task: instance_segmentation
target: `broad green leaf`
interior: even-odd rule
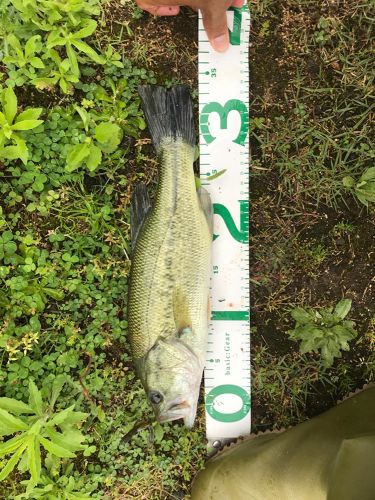
[[[160,443],[162,441],[164,434],[164,430],[163,426],[158,423],[157,423],[154,428],[154,434],[156,443]]]
[[[313,338],[308,338],[303,340],[302,339],[300,346],[300,350],[301,354],[304,354],[308,352],[315,351],[316,353],[316,344]]]
[[[87,133],[88,129],[88,126],[90,118],[89,113],[83,108],[79,106],[74,106],[74,109],[77,111],[81,118],[86,131]]]
[[[40,481],[41,463],[41,458],[39,440],[39,436],[30,436],[27,449],[28,455],[28,468],[30,472],[32,481],[36,484]]]
[[[44,293],[49,296],[56,300],[63,300],[64,296],[64,292],[61,290],[51,288],[47,287],[44,287],[43,290]]]
[[[35,180],[33,184],[32,185],[32,189],[37,192],[42,192],[44,188],[44,183],[46,183],[48,179],[46,175],[44,174],[38,173],[35,178]]]
[[[71,413],[67,419],[64,422],[63,426],[71,426],[75,424],[81,423],[83,421],[87,418],[89,414],[87,413],[75,411],[76,412]]]
[[[64,94],[70,94],[71,92],[71,87],[63,77],[61,77],[59,81],[59,85],[61,89]]]
[[[4,480],[13,470],[17,464],[21,456],[27,445],[27,442],[25,442],[10,459],[0,472],[0,482]]]
[[[17,415],[26,413],[27,414],[35,413],[34,412],[34,410],[29,406],[23,402],[12,398],[11,398],[4,397],[0,398],[0,408]]]
[[[115,124],[108,122],[104,122],[95,127],[95,134],[94,136],[97,141],[104,143],[108,141],[110,141],[113,136],[114,135],[118,135],[119,131],[119,127]]]
[[[81,29],[72,35],[71,38],[72,40],[85,38],[93,34],[97,26],[97,22],[91,19],[87,21],[86,21],[85,25],[86,26]]]
[[[43,406],[41,393],[34,382],[34,381],[30,380],[29,383],[29,404],[35,411],[35,412],[38,416],[42,416],[43,414]]]
[[[375,167],[370,167],[364,172],[360,178],[360,181],[367,181],[375,179]]]
[[[101,56],[95,52],[95,50],[91,48],[88,44],[80,40],[72,40],[72,45],[74,45],[79,51],[84,53],[91,59],[98,64],[105,64],[105,59]]]
[[[46,423],[46,427],[52,427],[60,424],[63,423],[74,410],[74,405],[71,406],[55,414],[53,418]]]
[[[64,59],[61,63],[60,68],[61,66],[61,68],[64,72],[68,72],[71,66],[69,59]]]
[[[95,137],[99,144],[98,144],[100,148],[103,152],[110,153],[116,150],[117,146],[120,144],[122,137],[122,131],[119,126],[110,122],[103,122],[95,128]]]
[[[15,417],[5,410],[0,408],[0,436],[12,434],[16,432],[23,431],[27,431],[30,427],[20,419]]]
[[[349,329],[341,325],[336,325],[332,327],[332,331],[337,335],[338,341],[346,341],[344,342],[351,340],[357,336],[357,332],[353,329]]]
[[[41,90],[45,90],[44,89],[53,87],[58,81],[59,77],[57,76],[53,76],[55,77],[50,77],[36,78],[30,81],[37,88]]]
[[[39,320],[38,316],[33,316],[29,319],[29,323],[31,327],[33,332],[39,332],[41,328],[41,324]]]
[[[368,207],[368,201],[364,195],[362,194],[357,190],[356,189],[355,193],[359,201],[367,207]]]
[[[22,61],[22,60],[16,57],[7,56],[3,58],[3,61],[6,65],[13,64],[20,67],[24,67],[26,63]]]
[[[70,43],[67,43],[66,48],[67,55],[70,63],[72,73],[76,75],[77,76],[81,75],[80,74],[77,57],[75,52]]]
[[[5,124],[6,123],[6,119],[4,113],[0,112],[0,126]]]
[[[47,39],[47,49],[50,49],[56,46],[62,46],[66,44],[66,39],[62,37],[58,36],[51,36],[55,33],[51,32]]]
[[[304,324],[313,322],[314,320],[313,316],[307,311],[305,309],[297,307],[291,311],[291,316],[299,323],[300,323]]]
[[[12,438],[5,442],[1,443],[0,444],[0,457],[4,456],[16,450],[27,437],[23,433],[22,435],[18,435]]]
[[[17,51],[23,52],[22,49],[21,45],[17,37],[13,34],[9,34],[6,39],[7,39],[8,44],[14,49]]]
[[[19,136],[15,134],[13,134],[13,138],[16,143],[17,153],[17,157],[21,159],[21,160],[26,166],[28,159],[28,149],[25,140],[23,139]]]
[[[38,69],[42,69],[46,67],[45,66],[42,60],[38,57],[33,57],[30,59],[30,63],[34,68]]]
[[[90,496],[82,493],[78,493],[66,492],[67,500],[86,500],[91,498]]]
[[[101,406],[97,406],[97,415],[98,419],[100,422],[104,422],[106,417],[105,413],[102,407]]]
[[[3,62],[7,65],[10,64],[14,64],[21,67],[24,65],[24,64],[16,57],[7,56],[3,58]]]
[[[27,58],[32,55],[37,51],[37,42],[41,39],[40,35],[35,35],[28,40],[25,45],[25,55]]]
[[[119,68],[123,68],[124,66],[122,62],[120,61],[118,61],[114,60],[116,61],[111,61],[111,65],[112,64],[117,67]]]
[[[33,182],[35,177],[35,171],[26,171],[25,173],[24,171],[19,179],[19,184],[22,185],[29,184]]]
[[[8,122],[10,124],[12,123],[15,116],[17,112],[17,98],[12,88],[8,86],[8,88],[2,91],[1,96],[2,103],[4,112]]]
[[[93,144],[91,144],[90,147],[90,153],[87,159],[86,160],[86,164],[89,171],[93,171],[100,165],[102,158],[102,153],[100,149],[101,148],[99,148]]]
[[[61,374],[56,376],[52,384],[51,394],[50,399],[50,406],[53,408],[58,397],[61,392],[62,388],[66,382],[67,381],[67,377],[64,373],[64,375]]]
[[[15,121],[15,123],[21,122],[25,120],[37,120],[42,112],[44,108],[29,108],[18,115]]]
[[[89,143],[81,143],[83,144],[78,144],[72,147],[67,156],[66,171],[71,172],[78,168],[82,162],[90,153]]]
[[[112,103],[112,99],[108,94],[106,90],[101,86],[98,86],[96,90],[94,95],[96,100],[104,101],[110,103]]]
[[[46,427],[45,430],[48,436],[52,442],[61,447],[73,453],[74,452],[84,449],[86,445],[82,445],[82,441],[84,441],[85,437],[80,431],[76,430],[70,430],[66,432],[62,433],[56,431],[49,427]]]
[[[367,197],[369,197],[369,200],[373,201],[373,199],[372,199],[375,195],[375,181],[367,181],[365,185],[359,191]]]
[[[72,458],[76,456],[75,454],[65,448],[50,441],[40,436],[40,441],[43,446],[48,452],[61,458]]]
[[[327,346],[323,346],[321,350],[321,354],[323,362],[323,366],[327,367],[327,368],[331,367],[334,361],[334,357],[333,355],[330,351]]]
[[[29,130],[36,128],[38,126],[43,123],[43,120],[24,120],[16,123],[11,126],[12,130],[16,130],[20,131]]]
[[[346,317],[350,310],[352,305],[352,300],[350,299],[342,299],[336,306],[334,310],[334,314],[338,316],[340,319],[344,319]]]
[[[43,419],[38,419],[33,423],[29,429],[28,434],[31,435],[35,436],[39,434],[42,427],[44,423],[42,420]]]

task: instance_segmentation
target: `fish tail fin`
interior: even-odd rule
[[[138,88],[141,98],[146,119],[155,149],[159,154],[163,140],[168,138],[179,139],[193,147],[195,146],[195,132],[192,102],[189,90],[186,85],[178,85],[168,90],[162,87],[145,85]]]

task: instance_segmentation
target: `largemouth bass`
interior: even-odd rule
[[[168,91],[160,87],[142,86],[139,90],[146,118],[153,142],[160,159],[160,170],[158,187],[152,207],[144,185],[136,186],[132,202],[132,243],[133,251],[128,306],[128,323],[131,348],[136,369],[158,420],[162,422],[183,418],[186,426],[192,428],[195,419],[206,350],[209,309],[209,285],[211,265],[212,218],[212,205],[208,193],[203,189],[196,189],[193,169],[195,136],[191,98],[186,86],[177,86]]]

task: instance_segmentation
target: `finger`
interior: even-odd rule
[[[208,36],[210,42],[213,48],[218,52],[224,52],[229,46],[229,38],[227,24],[227,20],[225,11],[213,10],[205,11],[202,11],[203,23]]]
[[[153,5],[149,3],[138,0],[137,3],[138,7],[154,15],[163,16],[171,16],[176,15],[180,12],[180,7],[175,5],[163,5],[161,6],[157,5]]]
[[[177,15],[180,11],[180,7],[178,6],[158,6],[160,7],[155,7],[155,15],[162,16],[172,16]]]
[[[235,7],[242,7],[244,4],[244,0],[233,0],[232,2],[232,6]]]

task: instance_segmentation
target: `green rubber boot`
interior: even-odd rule
[[[225,450],[208,462],[205,469],[198,474],[193,484],[191,500],[375,500],[375,387],[371,387],[352,396],[332,409],[319,416],[280,433],[270,433],[250,438]]]

